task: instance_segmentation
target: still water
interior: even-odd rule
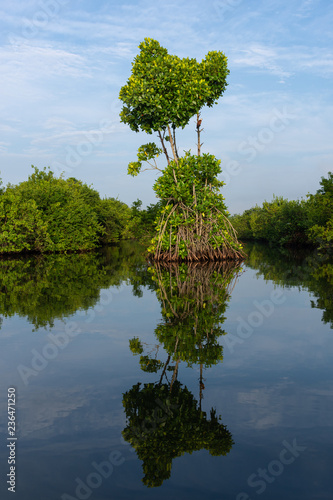
[[[228,500],[279,499],[332,499],[333,431],[333,262],[313,254],[281,253],[259,245],[247,246],[248,259],[241,267],[223,266],[197,266],[149,267],[139,246],[129,243],[91,254],[1,259],[0,329],[1,355],[0,384],[0,431],[1,499],[33,500],[188,499]],[[11,404],[10,416],[16,425],[13,437],[8,435],[7,388],[15,389],[15,413]],[[9,491],[11,478],[16,495]]]

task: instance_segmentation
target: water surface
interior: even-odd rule
[[[1,285],[0,304],[1,327],[0,432],[1,498],[12,498],[6,484],[8,470],[7,389],[15,386],[17,396],[16,495],[17,500],[92,499],[164,499],[168,498],[245,500],[252,499],[332,499],[333,491],[330,475],[333,459],[332,399],[333,357],[333,262],[316,255],[274,251],[264,246],[252,245],[247,248],[249,258],[239,269],[228,266],[174,266],[170,268],[147,266],[141,247],[131,243],[89,254],[1,259],[0,264]]]

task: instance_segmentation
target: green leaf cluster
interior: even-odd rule
[[[327,178],[322,177],[320,182],[321,188],[313,195],[309,194],[307,202],[308,208],[309,228],[307,234],[311,242],[315,244],[319,249],[324,251],[333,252],[333,176],[332,172],[328,172]]]
[[[221,161],[217,159],[213,155],[205,154],[201,156],[193,155],[189,152],[185,152],[184,157],[179,158],[178,163],[172,160],[155,183],[153,188],[158,198],[162,200],[167,200],[172,203],[181,202],[188,206],[192,205],[204,211],[208,208],[211,209],[211,204],[216,202],[216,207],[227,215],[227,210],[225,205],[223,196],[219,193],[220,188],[224,185],[223,181],[218,180],[217,176],[222,172],[221,165]]]
[[[223,93],[227,85],[226,80],[229,71],[227,67],[227,58],[222,52],[212,51],[199,63],[194,58],[182,58],[172,55],[155,40],[146,37],[139,46],[140,52],[135,58],[132,64],[132,73],[126,85],[122,87],[119,96],[124,104],[120,115],[122,122],[128,124],[132,130],[137,132],[141,130],[150,134],[155,131],[164,130],[170,125],[175,128],[186,126],[192,116],[198,113],[203,106],[212,106]]]
[[[138,161],[134,162],[130,162],[128,166],[128,174],[134,176],[138,175],[141,170],[143,162],[148,162],[153,168],[157,168],[157,166],[151,165],[150,161],[155,159],[162,153],[162,149],[157,147],[155,143],[150,142],[139,147],[137,155]]]

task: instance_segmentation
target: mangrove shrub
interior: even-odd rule
[[[153,187],[164,208],[156,223],[157,236],[153,240],[149,251],[152,258],[168,260],[205,260],[233,258],[237,260],[243,258],[242,249],[228,220],[223,198],[218,192],[222,184],[216,177],[221,172],[219,162],[213,155],[201,155],[201,144],[200,140],[201,126],[200,111],[205,106],[212,107],[224,92],[227,85],[226,78],[229,73],[226,56],[222,52],[212,51],[200,62],[192,58],[182,58],[172,55],[155,40],[147,38],[139,45],[140,52],[134,59],[131,75],[126,84],[121,88],[119,96],[124,104],[120,115],[121,121],[129,125],[134,132],[144,131],[149,134],[156,133],[160,143],[160,148],[152,141],[139,147],[136,160],[128,164],[128,173],[133,176],[137,175],[143,167],[160,171],[162,175]],[[178,155],[176,136],[176,129],[185,127],[196,114],[197,155],[192,155],[188,151],[183,158]],[[157,165],[157,159],[162,153],[165,157],[168,166],[163,170]]]

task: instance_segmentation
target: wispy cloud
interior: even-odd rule
[[[249,67],[262,71],[266,71],[269,73],[285,78],[291,76],[291,73],[283,68],[281,64],[281,57],[279,54],[277,49],[258,45],[254,45],[246,48],[240,49],[239,54],[234,56],[231,62],[236,66]]]

